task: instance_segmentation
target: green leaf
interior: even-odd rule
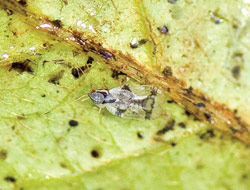
[[[1,40],[0,52],[1,58],[0,79],[0,164],[2,169],[0,173],[0,189],[54,189],[157,189],[219,189],[226,189],[230,187],[234,189],[246,189],[249,185],[249,147],[234,139],[213,129],[185,111],[182,107],[175,103],[166,95],[168,102],[164,102],[162,116],[157,120],[138,120],[119,118],[111,114],[106,110],[99,110],[86,95],[91,89],[116,87],[128,80],[129,83],[138,84],[139,83],[125,75],[119,75],[114,71],[99,57],[91,53],[84,54],[68,43],[56,39],[52,36],[24,24],[25,20],[19,14],[7,14],[9,10],[5,8],[0,13],[1,28],[0,32]],[[174,120],[175,122],[172,129],[163,134],[157,133]],[[150,50],[150,46],[138,50],[138,57]],[[127,6],[130,4],[114,2],[116,6]],[[52,6],[46,5],[47,10],[58,11]],[[113,6],[111,1],[102,5],[108,7]],[[95,59],[91,64],[87,64],[89,57]],[[138,34],[143,30],[138,29]],[[130,35],[127,31],[123,34]],[[64,2],[58,1],[58,5]],[[218,168],[220,172],[215,172]]]

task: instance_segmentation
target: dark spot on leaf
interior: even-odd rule
[[[13,36],[17,36],[17,32],[13,31],[11,31],[13,35]],[[9,37],[8,35],[7,37]]]
[[[46,95],[44,94],[42,95],[40,96],[42,97],[46,97]]]
[[[75,127],[78,126],[78,121],[74,120],[69,120],[69,124],[71,127]]]
[[[73,57],[80,55],[80,52],[73,50],[72,51]]]
[[[165,77],[169,77],[172,76],[173,72],[172,74],[172,70],[171,67],[167,66],[166,66],[162,72]]]
[[[14,130],[15,130],[15,126],[12,126],[11,129]]]
[[[188,116],[191,116],[193,114],[189,112],[190,111],[185,110],[185,114]]]
[[[29,66],[31,65],[29,65],[31,61],[28,59],[26,59],[26,60],[18,62],[13,62],[10,69],[11,71],[12,69],[20,73],[25,72],[29,72],[27,73],[33,74],[33,69]]]
[[[147,39],[143,39],[139,41],[139,45],[141,45],[146,44],[148,40]]]
[[[49,43],[49,42],[44,43],[42,44],[44,48],[50,48],[54,45]],[[46,62],[46,61],[45,60],[45,62]]]
[[[53,84],[57,85],[61,84],[59,82],[62,77],[63,77],[64,71],[65,70],[61,70],[61,71],[55,74],[51,75],[48,81],[48,82]]]
[[[8,176],[3,179],[8,182],[15,183],[16,181],[15,177],[11,176]]]
[[[248,177],[248,175],[246,174],[242,174],[242,179],[247,179]]]
[[[185,90],[186,94],[191,94],[193,90],[193,89],[194,88],[190,87],[186,89]]]
[[[192,120],[197,121],[202,121],[200,119],[194,116],[194,119]]]
[[[26,0],[19,0],[18,3],[23,6],[26,6],[27,4]]]
[[[92,57],[88,57],[87,64],[91,65],[94,60]]]
[[[62,2],[66,5],[68,5],[68,1],[66,0],[62,0]]]
[[[60,161],[60,166],[63,168],[67,168],[67,165],[65,163],[61,162]]]
[[[89,67],[87,66],[83,66],[79,68],[74,68],[71,70],[71,74],[76,78],[78,78],[84,74],[84,71]]]
[[[95,158],[99,158],[101,155],[99,150],[94,149],[94,150],[91,151],[91,156]]]
[[[5,150],[0,150],[0,160],[5,160],[7,157],[7,151]]]
[[[167,26],[163,26],[156,28],[163,34],[167,34],[169,30],[168,30]]]
[[[186,124],[182,122],[181,122],[177,124],[179,125],[178,126],[182,128],[186,128]]]
[[[166,102],[170,104],[175,102],[172,100],[169,100]]]
[[[240,69],[241,69],[239,65],[235,65],[237,66],[234,66],[232,70],[232,74],[235,79],[238,79],[240,75]]]
[[[172,147],[176,146],[176,143],[175,142],[171,142],[171,146],[174,146]]]
[[[173,130],[175,122],[175,120],[170,120],[166,125],[166,126],[157,132],[157,135],[162,135],[171,130]]]
[[[212,119],[211,118],[211,115],[208,113],[204,113],[205,118],[208,120]]]
[[[214,131],[211,129],[208,130],[204,133],[200,135],[200,139],[208,139],[214,137],[215,137]]]
[[[114,70],[112,70],[112,74],[111,77],[115,79],[118,79],[119,75],[126,75],[126,74],[120,71]]]
[[[61,20],[55,19],[57,20],[53,20],[52,23],[55,27],[59,28],[63,28],[61,27],[63,26]]]
[[[13,11],[7,8],[5,10],[8,16],[11,16],[13,13]]]
[[[144,137],[143,133],[139,131],[137,132],[137,136],[139,139],[143,139]]]

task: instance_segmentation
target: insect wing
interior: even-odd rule
[[[116,115],[120,117],[130,118],[143,119],[155,119],[159,117],[162,113],[163,108],[162,104],[163,105],[166,99],[165,95],[158,89],[156,87],[147,85],[127,85],[124,87],[118,87],[111,90],[113,90],[117,92],[119,92],[123,89],[125,89],[133,94],[133,100],[140,99],[139,104],[129,104],[129,106],[124,110],[120,110],[119,108],[118,110],[119,105],[114,105],[117,109],[111,108],[109,109],[107,108],[110,112]]]
[[[146,112],[140,107],[133,105],[131,106],[130,106],[122,113],[122,117],[127,118],[142,119],[146,119]]]

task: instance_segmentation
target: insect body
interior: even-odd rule
[[[105,89],[106,90],[93,90],[88,94],[91,100],[98,106],[102,108],[106,107],[107,110],[113,114],[119,117],[124,117],[150,119],[154,119],[159,116],[161,112],[159,108],[161,108],[161,104],[163,103],[164,96],[159,89],[152,86],[140,85],[126,85],[122,87],[117,87],[109,90]]]

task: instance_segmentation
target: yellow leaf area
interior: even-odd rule
[[[6,9],[0,11],[0,20],[1,24],[0,37],[0,74],[1,78],[0,83],[0,167],[0,189],[11,190],[58,189],[62,190],[87,189],[218,189],[246,189],[250,186],[249,147],[243,143],[214,129],[199,120],[173,101],[166,94],[166,101],[163,106],[162,116],[155,120],[140,120],[119,118],[111,114],[105,109],[100,111],[86,95],[91,89],[116,87],[126,82],[132,84],[139,83],[124,74],[111,69],[101,58],[93,53],[84,53],[69,44],[31,27],[23,22],[23,18]]]

